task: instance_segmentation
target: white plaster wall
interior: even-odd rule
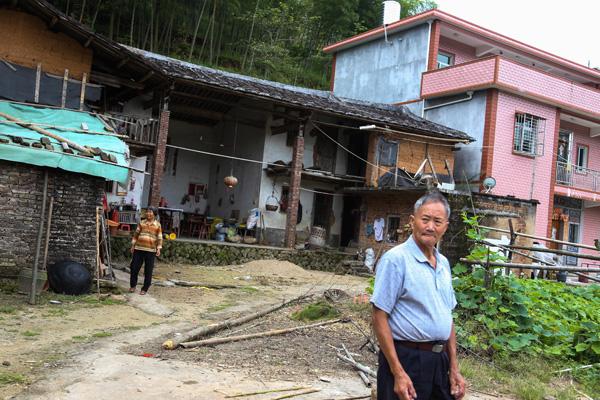
[[[181,150],[177,150],[177,163],[174,175],[173,167],[175,156],[175,149],[168,147],[168,153],[165,163],[166,168],[161,179],[161,196],[165,198],[170,208],[182,208],[185,212],[195,212],[204,213],[208,202],[205,198],[196,203],[193,198],[182,205],[182,199],[188,192],[189,183],[208,184],[208,195],[215,189],[209,184],[211,161],[211,157],[203,154]],[[169,144],[182,147],[212,152],[219,139],[213,128],[171,119],[169,129]]]
[[[146,206],[143,197],[143,191],[146,180],[146,175],[142,172],[131,171],[129,181],[125,188],[128,193],[124,196],[116,196],[117,183],[114,184],[115,193],[107,193],[107,201],[110,203],[120,203],[135,204],[139,207]],[[131,157],[129,165],[134,169],[144,171],[146,164],[146,157]],[[132,191],[131,189],[131,182],[134,182]],[[149,175],[147,180],[149,182]]]
[[[245,221],[250,209],[258,207],[263,165],[245,161],[213,157],[211,164],[209,184],[212,188],[209,198],[210,210],[210,215],[223,218],[230,218],[232,210],[239,210],[240,220]],[[237,157],[253,160],[262,160],[263,156],[265,135],[264,128],[260,128],[239,122],[237,128],[237,137],[235,133],[235,121],[227,120],[215,128],[224,146],[218,148],[215,152]],[[238,180],[238,184],[232,188],[225,187],[224,178],[232,173]]]

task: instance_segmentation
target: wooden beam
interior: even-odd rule
[[[87,78],[87,74],[83,72],[83,76],[81,86],[80,99],[79,110],[83,110],[84,103],[85,97],[86,86]]]
[[[34,101],[35,103],[39,103],[40,84],[41,80],[41,71],[42,73],[41,67],[41,63],[37,63],[36,74],[35,88],[34,95]]]
[[[138,83],[142,83],[146,81],[151,78],[154,74],[154,71],[150,71],[139,80]]]
[[[224,105],[229,107],[233,107],[237,106],[237,102],[233,102],[222,100],[216,99],[206,96],[196,95],[178,91],[174,91],[170,94],[174,97],[182,97],[187,99],[213,103],[218,104]]]
[[[299,129],[300,123],[299,121],[295,121],[279,126],[271,126],[271,134],[274,135],[285,133],[286,133],[290,131],[296,131]]]
[[[221,121],[223,118],[223,113],[216,112],[203,109],[199,107],[187,106],[174,104],[170,104],[170,108],[173,113],[179,113],[186,114],[191,116],[204,118],[213,120],[217,121]]]
[[[61,98],[61,108],[65,108],[66,103],[67,89],[69,73],[69,69],[65,69],[63,78],[63,82]]]
[[[121,68],[127,63],[131,60],[129,59],[131,58],[127,57],[123,59],[117,64],[116,69],[120,69]]]
[[[108,74],[95,71],[91,73],[90,80],[92,80],[111,87],[119,88],[123,86],[134,89],[139,90],[143,90],[145,86],[141,83],[126,79],[122,78],[109,74]]]

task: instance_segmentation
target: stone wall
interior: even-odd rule
[[[0,276],[15,277],[22,267],[32,267],[35,256],[42,204],[44,169],[30,165],[12,162],[0,161],[0,236]],[[52,169],[48,169],[48,195],[55,195],[52,218],[48,260],[49,264],[59,260],[70,259],[83,263],[92,269],[95,264],[96,247],[95,243],[96,233],[95,212],[96,206],[101,205],[101,196],[103,192],[103,179]],[[42,239],[40,258],[40,266],[44,244]],[[49,200],[48,200],[44,225],[47,220]],[[43,239],[47,230],[45,226]]]
[[[352,254],[331,251],[293,250],[281,248],[223,243],[198,242],[181,240],[172,241],[164,240],[163,247],[160,260],[162,262],[184,263],[205,266],[217,266],[242,264],[253,260],[270,259],[289,261],[302,267],[308,269],[345,273],[350,271],[350,267],[343,266],[342,262],[353,258]],[[129,262],[131,258],[130,250],[131,242],[129,237],[113,237],[111,241],[113,261]]]

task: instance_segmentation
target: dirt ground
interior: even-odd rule
[[[282,395],[310,390],[315,390],[292,398],[321,400],[365,396],[371,394],[351,367],[337,360],[335,348],[344,343],[357,361],[376,369],[376,356],[364,346],[366,340],[361,330],[368,332],[368,305],[353,302],[354,297],[363,294],[368,281],[364,278],[305,270],[289,262],[271,261],[256,261],[241,266],[211,267],[165,264],[157,264],[153,286],[145,297],[138,294],[114,295],[99,301],[96,295],[73,297],[44,293],[36,306],[27,305],[26,298],[3,285],[0,294],[0,399],[7,399],[167,399],[224,399],[225,395],[275,389],[306,388],[293,391],[276,392],[244,397],[254,400],[274,399]],[[192,349],[162,350],[161,342],[193,327],[240,316],[306,293],[314,295],[312,301],[320,299],[325,290],[337,289],[348,295],[333,304],[343,317],[351,318],[354,323],[340,323],[284,335]],[[290,327],[305,324],[289,318],[292,312],[302,309],[306,303],[284,308],[267,316],[213,336],[236,335]],[[227,289],[209,289],[205,287],[159,286],[169,278],[208,284],[235,285],[240,287]],[[123,287],[127,287],[127,274],[117,271]]]

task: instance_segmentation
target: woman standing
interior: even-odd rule
[[[146,211],[146,219],[140,221],[133,236],[131,251],[133,257],[131,265],[130,286],[129,291],[133,293],[136,289],[138,277],[142,264],[144,264],[144,283],[140,294],[145,295],[151,285],[155,256],[160,256],[162,245],[162,231],[160,223],[156,219],[156,208],[148,207]]]

